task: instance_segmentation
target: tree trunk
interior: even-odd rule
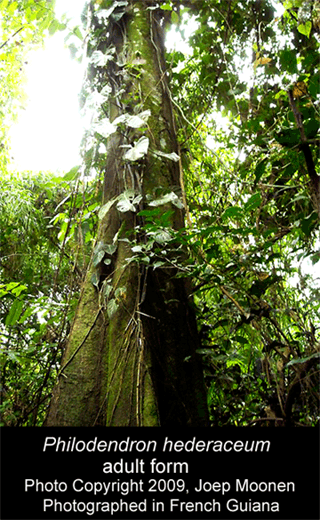
[[[116,8],[106,27],[97,49],[105,54],[111,44],[116,48],[112,58],[104,67],[96,67],[94,81],[100,91],[106,80],[112,89],[109,111],[110,122],[124,114],[136,115],[143,114],[147,122],[139,127],[126,119],[108,139],[104,179],[104,197],[97,240],[91,265],[86,276],[68,343],[63,357],[62,366],[45,425],[50,426],[202,426],[207,425],[207,410],[202,371],[196,352],[198,346],[197,327],[185,280],[176,276],[172,254],[168,251],[168,262],[154,268],[151,260],[148,264],[132,261],[133,251],[142,250],[149,238],[142,229],[147,213],[137,214],[144,209],[158,209],[158,219],[166,217],[171,229],[178,230],[183,226],[183,208],[175,194],[181,194],[178,148],[172,102],[167,82],[161,12],[148,0],[136,2],[129,1],[122,18]],[[138,156],[139,148],[130,148],[140,140],[144,148]],[[156,230],[157,222],[149,223],[149,229]],[[153,251],[157,247],[166,248],[155,241]],[[156,203],[148,207],[148,202],[156,199]],[[171,194],[165,199],[162,194]]]

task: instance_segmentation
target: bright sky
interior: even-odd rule
[[[81,87],[83,75],[83,67],[75,60],[71,58],[70,51],[65,47],[64,40],[66,33],[56,33],[53,37],[47,38],[44,49],[31,52],[28,57],[27,74],[28,82],[26,88],[28,99],[26,110],[21,111],[18,121],[12,128],[10,133],[11,143],[12,169],[20,171],[28,170],[35,171],[67,172],[80,161],[79,152],[80,143],[83,133],[83,128],[79,110],[78,94]],[[85,0],[56,0],[56,13],[59,18],[65,12],[71,20],[69,24],[71,28],[80,24],[80,17]],[[175,34],[174,40],[178,39]]]
[[[45,170],[56,172],[68,171],[80,162],[79,151],[80,142],[83,134],[83,127],[79,111],[78,93],[81,87],[83,75],[83,68],[77,61],[72,59],[69,51],[64,44],[65,33],[57,33],[52,37],[47,39],[44,50],[35,51],[28,56],[28,63],[27,70],[28,82],[26,90],[29,101],[26,110],[22,112],[16,125],[12,128],[11,135],[12,154],[13,160],[12,169],[38,171]],[[80,24],[80,16],[84,6],[85,0],[56,0],[56,13],[59,18],[65,12],[71,20],[69,24],[70,28]],[[177,48],[186,54],[190,53],[190,49],[173,27],[167,37],[167,45],[170,49]],[[189,20],[184,29],[186,38],[195,30],[196,26],[194,22]],[[214,139],[209,136],[207,146],[214,148]]]
[[[82,85],[83,69],[79,63],[71,58],[70,52],[64,45],[65,34],[57,33],[52,37],[47,39],[45,49],[32,52],[28,57],[27,74],[28,80],[26,91],[29,99],[26,110],[22,111],[17,122],[11,130],[11,154],[13,158],[12,169],[21,170],[66,172],[79,163],[79,147],[83,131],[79,110],[78,94]],[[56,12],[59,17],[65,11],[71,19],[70,27],[80,24],[80,16],[83,6],[83,0],[56,0]]]

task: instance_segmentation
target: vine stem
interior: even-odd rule
[[[99,308],[94,320],[88,331],[80,344],[70,358],[61,369],[58,375],[58,379],[62,374],[62,373],[66,368],[72,361],[75,357],[76,355],[79,351],[86,341],[89,335],[93,329],[101,312],[102,308]]]
[[[12,35],[0,46],[0,50],[13,38],[21,31],[26,27],[24,26],[21,27]]]
[[[301,142],[300,146],[304,154],[308,173],[311,181],[314,193],[314,197],[315,209],[320,217],[320,178],[315,170],[315,166],[311,150],[304,129],[302,121],[302,116],[297,107],[294,99],[293,92],[290,88],[288,91],[289,102],[295,119],[296,125],[300,133]]]

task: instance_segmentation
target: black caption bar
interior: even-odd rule
[[[316,520],[320,519],[319,502],[319,428],[264,428],[206,429],[124,428],[91,429],[75,428],[2,428],[1,436],[2,468],[2,505],[1,516],[2,520],[107,519],[216,519],[267,519]]]

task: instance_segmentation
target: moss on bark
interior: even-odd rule
[[[130,242],[136,235],[135,229],[140,220],[134,211],[120,212],[114,204],[100,223],[97,241],[110,245],[118,235],[117,248],[107,266],[102,262],[95,270],[96,287],[92,283],[93,266],[86,278],[63,361],[64,366],[54,393],[47,421],[47,425],[66,425],[149,426],[168,425],[193,426],[206,424],[207,415],[201,368],[195,353],[198,346],[196,323],[184,281],[176,278],[172,269],[164,268],[153,269],[130,261],[132,251]],[[142,204],[159,190],[173,191],[179,189],[179,167],[177,162],[152,155],[152,150],[170,153],[178,151],[173,109],[165,71],[163,34],[156,11],[147,9],[148,2],[130,2],[130,9],[120,24],[108,29],[117,41],[115,61],[108,69],[114,91],[111,101],[110,113],[112,120],[123,112],[137,114],[146,110],[151,110],[146,129],[126,129],[125,134],[119,132],[110,137],[107,149],[104,190],[104,204],[129,188],[142,195]],[[149,153],[142,159],[129,164],[124,158],[123,144],[128,145],[138,140],[143,134],[149,138]],[[183,212],[172,206],[171,228],[179,229],[183,224]],[[123,68],[119,67],[120,54],[127,61]],[[139,66],[134,65],[139,57]]]

